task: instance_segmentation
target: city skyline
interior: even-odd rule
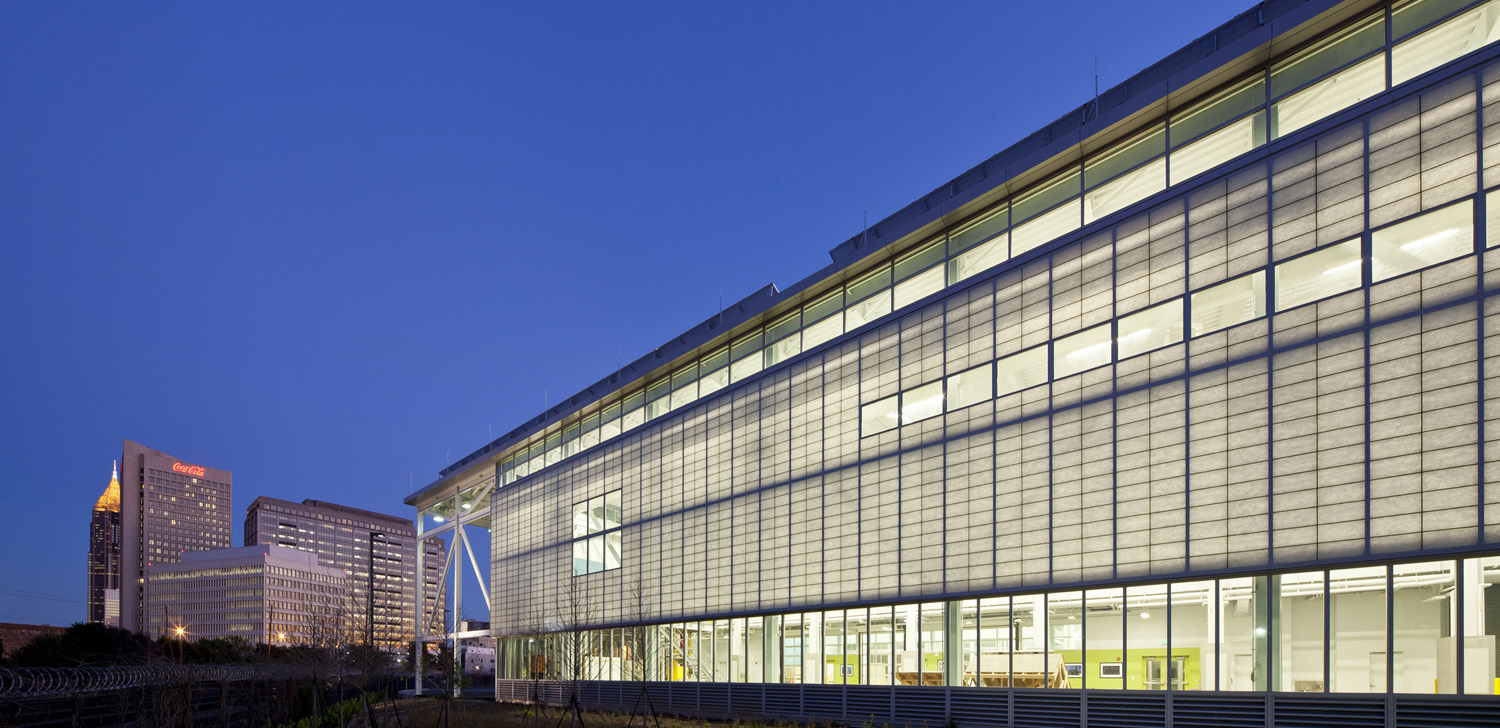
[[[0,547],[30,555],[0,569],[12,589],[0,603],[0,621],[65,623],[85,618],[85,508],[98,496],[98,471],[125,436],[234,471],[242,491],[229,508],[236,521],[254,495],[312,497],[387,513],[452,462],[717,310],[772,282],[786,285],[827,262],[824,251],[1079,103],[1093,91],[1097,50],[1101,87],[1109,87],[1242,8],[1240,3],[1161,2],[1128,9],[1101,3],[1082,25],[1039,8],[964,6],[915,15],[896,5],[813,9],[793,28],[772,8],[485,10],[422,18],[391,12],[356,17],[315,9],[291,29],[234,9],[196,9],[170,23],[130,9],[102,9],[87,19],[36,5],[0,8],[0,68],[0,86],[25,112],[2,121],[13,164],[3,180],[12,201],[0,221],[13,263],[0,271],[9,335],[0,345],[0,373],[8,378],[0,452],[7,503],[22,512],[80,514],[62,528],[27,523],[0,537]],[[1064,44],[1089,49],[1039,75],[1024,72],[1032,55]],[[582,39],[608,51],[608,63],[548,60]],[[1152,39],[1128,38],[1115,31],[1143,11],[1165,18]],[[434,360],[428,353],[466,336],[477,342],[472,356]],[[539,30],[498,45],[485,30],[519,24]],[[542,344],[556,354],[542,359],[515,355],[519,341]],[[890,88],[922,89],[921,104],[891,97]],[[992,30],[1018,25],[1029,32],[998,43]],[[350,62],[326,64],[329,38]],[[577,194],[596,200],[590,215],[577,215]],[[47,282],[55,271],[70,271],[68,290]],[[378,42],[398,28],[407,46]]]

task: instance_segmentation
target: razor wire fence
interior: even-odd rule
[[[222,683],[295,679],[303,674],[295,668],[282,665],[168,665],[55,668],[28,668],[0,667],[0,698],[10,699],[89,694],[144,687],[178,684]]]

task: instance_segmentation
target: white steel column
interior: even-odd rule
[[[462,555],[454,557],[453,562],[458,564],[458,568],[452,570],[454,580],[452,593],[454,597],[448,638],[449,648],[449,659],[453,664],[448,678],[453,681],[450,687],[453,697],[461,697],[461,677],[463,667],[459,650],[459,639],[455,636],[459,632],[462,608]],[[461,490],[455,484],[454,491],[454,529],[457,535],[451,539],[453,549],[463,551],[463,541],[460,537],[462,528]]]
[[[482,597],[486,605],[488,611],[490,608],[490,599],[485,584],[487,580],[487,575],[483,574],[474,555],[474,551],[461,524],[457,532],[459,537],[463,542],[471,565],[477,578]]]
[[[425,648],[425,570],[424,557],[425,553],[424,526],[422,511],[418,506],[415,520],[416,528],[416,592],[414,600],[413,670],[415,695],[422,696],[423,682],[423,659]]]

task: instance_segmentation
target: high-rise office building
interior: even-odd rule
[[[231,507],[232,473],[185,461],[126,439],[120,466],[121,536],[121,627],[139,632],[145,628],[144,610],[150,586],[147,568],[155,565],[177,563],[186,552],[228,548],[231,544]]]
[[[482,509],[491,530],[492,633],[499,638],[499,699],[525,699],[527,673],[650,680],[657,709],[936,725],[1493,725],[1500,714],[1500,81],[1500,0],[1290,0],[1260,4],[832,250],[832,265],[785,289],[767,287],[448,468],[406,501],[440,528]],[[639,691],[591,682],[582,699],[629,707]],[[991,88],[1046,67],[977,70]]]
[[[350,636],[344,617],[347,578],[342,569],[320,565],[316,555],[278,546],[262,545],[185,553],[177,563],[151,565],[146,569],[151,588],[147,596],[147,634],[189,639],[235,637],[265,644],[330,646],[347,642]]]
[[[121,499],[117,463],[112,468],[111,480],[93,507],[90,523],[90,532],[87,568],[88,590],[88,620],[92,622],[118,623],[118,592],[120,588],[121,528]]]
[[[438,566],[417,578],[417,557],[418,539],[411,520],[317,500],[304,500],[299,503],[261,496],[248,506],[243,533],[245,545],[273,545],[315,554],[320,565],[340,569],[349,576],[346,585],[352,629],[372,635],[375,643],[396,650],[414,639],[416,584],[424,584],[423,597],[430,611],[435,603],[440,613],[443,604],[439,581],[447,550],[441,539],[427,539],[426,564]]]

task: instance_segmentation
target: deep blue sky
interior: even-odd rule
[[[1249,0],[1071,3],[708,2],[477,4],[0,3],[0,493],[7,518],[0,535],[0,621],[64,624],[83,618],[88,516],[125,438],[234,473],[234,545],[241,544],[244,507],[258,495],[321,499],[409,516],[400,500],[446,465],[557,401],[631,360],[770,281],[787,286],[828,263],[827,250],[875,222],[1073,108],[1092,95],[1095,52],[1105,89],[1249,8]]]

